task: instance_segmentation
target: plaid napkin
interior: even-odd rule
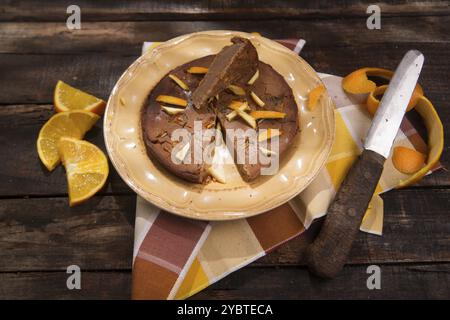
[[[299,235],[310,226],[313,221],[325,214],[329,204],[351,165],[362,151],[363,141],[372,120],[365,110],[364,101],[346,95],[342,89],[341,77],[325,74],[319,74],[335,104],[336,138],[329,159],[319,175],[303,192],[288,203],[263,214],[245,219],[222,222],[205,222],[178,217],[161,210],[137,196],[133,268],[132,299],[184,299],[198,292],[213,283],[256,260],[287,241]],[[395,187],[403,179],[408,178],[393,168],[392,161],[388,158],[374,196],[365,215],[360,230],[381,236],[383,223],[383,202],[379,194]],[[425,153],[427,149],[426,144],[408,120],[404,119],[394,144],[406,146]],[[304,44],[304,40],[287,39],[276,40],[299,54]],[[159,43],[144,43],[143,52],[150,50]]]

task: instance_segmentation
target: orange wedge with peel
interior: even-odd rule
[[[65,136],[80,139],[84,136],[87,131],[90,130],[100,117],[96,114],[85,110],[72,110],[58,113],[52,116],[44,125],[41,129],[37,141],[37,150],[40,159],[49,171],[51,171],[60,163],[60,158],[57,149],[58,143],[61,137]]]
[[[72,206],[83,202],[95,195],[104,185],[108,176],[109,170],[107,158],[103,152],[96,146],[89,142],[69,137],[63,137],[59,140],[58,147],[58,152],[66,171],[68,185],[69,203]]]
[[[67,84],[62,81],[58,81],[54,91],[54,95],[53,99],[56,112],[61,112],[73,110],[85,110],[101,115],[103,114],[106,104],[103,100],[82,91],[71,86]]]

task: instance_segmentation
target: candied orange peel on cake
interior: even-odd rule
[[[308,101],[308,109],[312,112],[315,108],[321,96],[325,91],[326,90],[324,85],[323,84],[316,87],[309,92]]]

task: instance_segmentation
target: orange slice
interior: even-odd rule
[[[99,115],[103,114],[106,105],[105,101],[98,98],[73,87],[61,81],[58,81],[54,91],[54,104],[56,112],[60,112],[72,110],[86,110],[95,113]]]
[[[58,151],[66,171],[68,186],[69,202],[71,206],[81,203],[92,197],[96,193],[104,186],[109,172],[108,163],[106,156],[98,147],[86,141],[68,137],[63,137],[59,140],[58,147]]]
[[[44,125],[41,129],[37,141],[37,150],[40,159],[49,171],[51,171],[57,166],[60,161],[60,158],[57,149],[57,145],[61,137],[67,136],[81,139],[87,131],[91,129],[92,127],[100,117],[96,114],[85,110],[74,110],[72,111],[60,112],[51,117]]]

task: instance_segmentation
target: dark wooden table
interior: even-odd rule
[[[446,128],[446,138],[450,139],[450,80],[450,39],[449,35],[450,13],[449,1],[384,1],[380,4],[382,16],[382,30],[367,30],[366,25],[368,2],[347,0],[319,1],[243,1],[239,5],[232,1],[157,1],[153,2],[129,1],[119,5],[114,1],[75,1],[81,8],[82,29],[71,31],[66,28],[66,9],[70,1],[0,1],[0,298],[130,298],[131,266],[135,205],[135,196],[113,169],[106,189],[81,207],[68,208],[64,170],[60,168],[49,174],[39,162],[35,146],[38,131],[52,113],[52,92],[57,80],[61,79],[105,99],[120,75],[139,55],[144,40],[166,40],[182,34],[209,29],[229,29],[258,32],[270,38],[302,37],[308,41],[301,55],[318,71],[342,75],[362,66],[394,67],[405,51],[412,48],[420,49],[427,58],[421,80],[427,96],[434,102]],[[247,267],[234,273],[195,296],[202,299],[231,298],[280,298],[297,299],[320,298],[450,298],[450,173],[442,170],[411,187],[386,193],[384,235],[380,237],[361,233],[354,246],[348,265],[336,280],[323,281],[311,276],[305,267],[302,254],[306,245],[314,237],[317,227]],[[82,268],[82,290],[66,290],[66,267],[73,263]],[[366,267],[372,264],[380,265],[382,273],[382,290],[368,290]],[[101,126],[88,133],[87,139],[104,148]],[[447,143],[442,159],[443,165],[450,166],[450,151]]]

